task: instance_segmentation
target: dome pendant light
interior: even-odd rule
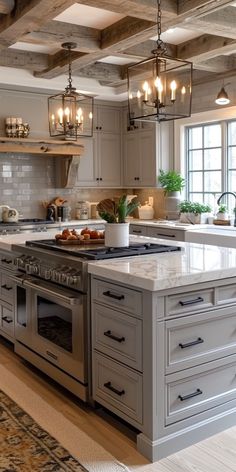
[[[226,105],[230,103],[230,100],[227,93],[225,89],[225,86],[223,85],[217,96],[216,100],[215,98],[215,103],[218,105]],[[225,84],[228,85],[230,84]]]
[[[192,73],[193,67],[191,62],[171,57],[166,54],[166,47],[161,38],[161,0],[157,0],[157,29],[158,36],[156,49],[152,51],[153,56],[143,61],[128,67],[127,71],[128,77],[128,96],[129,116],[130,120],[149,121],[159,122],[178,119],[191,116],[192,86]]]
[[[62,48],[67,49],[69,54],[68,84],[64,92],[51,96],[48,99],[49,131],[51,136],[64,136],[65,139],[72,140],[77,140],[79,136],[86,137],[92,136],[93,132],[93,110],[94,102],[93,98],[82,93],[76,91],[76,88],[72,86],[71,55],[71,49],[73,49],[77,46],[76,43],[67,42],[62,44]]]

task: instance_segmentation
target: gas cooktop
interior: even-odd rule
[[[0,226],[16,226],[36,224],[49,224],[54,223],[53,221],[49,221],[44,219],[36,218],[32,218],[26,219],[28,218],[22,218],[24,219],[19,219],[18,222],[0,222]]]
[[[78,257],[84,258],[90,260],[101,260],[105,259],[123,257],[143,255],[147,254],[169,252],[176,251],[180,251],[182,247],[162,244],[148,243],[131,243],[129,247],[115,248],[109,248],[104,246],[98,245],[97,247],[93,247],[84,245],[68,245],[66,246],[60,245],[53,240],[39,240],[35,241],[27,241],[25,245],[32,247],[45,249],[54,251],[61,252]]]

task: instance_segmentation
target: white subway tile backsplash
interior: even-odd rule
[[[45,218],[46,212],[42,205],[42,201],[50,201],[59,195],[65,198],[72,209],[71,216],[75,218],[75,206],[77,201],[82,200],[95,202],[105,198],[110,198],[114,196],[119,196],[125,192],[124,190],[108,189],[81,189],[77,187],[73,189],[64,189],[56,188],[55,179],[56,160],[52,157],[30,155],[28,154],[0,154],[0,205],[5,204],[18,209],[22,217],[29,218],[35,217],[38,218]]]

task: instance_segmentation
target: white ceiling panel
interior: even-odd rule
[[[98,62],[100,62],[117,65],[124,65],[136,62],[139,60],[135,61],[133,57],[126,56],[128,58],[124,57],[108,56],[104,58],[99,60]]]
[[[80,25],[94,28],[99,29],[103,29],[125,17],[123,15],[115,13],[105,10],[101,9],[80,4],[74,4],[59,15],[53,19],[62,22]]]
[[[161,38],[164,42],[169,43],[175,45],[181,44],[181,43],[195,38],[199,36],[201,36],[200,35],[199,31],[197,31],[186,29],[176,27],[176,28],[171,29],[166,31],[161,34]],[[158,36],[155,36],[150,39],[156,40]]]
[[[46,45],[40,44],[42,45],[28,43],[22,42],[17,42],[10,46],[10,48],[25,51],[42,53],[47,54],[53,54],[60,50],[60,48],[56,48],[45,44]]]

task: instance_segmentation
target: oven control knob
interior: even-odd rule
[[[32,268],[33,269],[33,273],[36,275],[39,275],[40,271],[39,269],[39,265],[38,264],[34,264]]]
[[[52,279],[52,270],[50,269],[46,269],[44,275],[45,279],[48,280]]]

